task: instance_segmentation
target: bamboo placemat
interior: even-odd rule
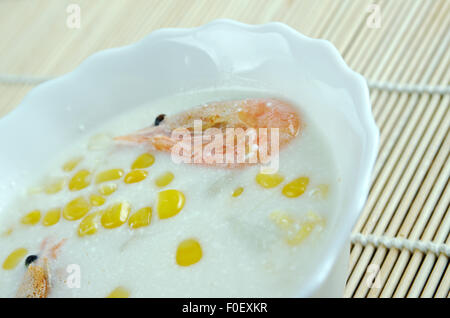
[[[346,297],[449,297],[450,271],[448,264],[450,219],[449,207],[450,199],[450,134],[449,91],[450,69],[450,1],[384,0],[320,0],[167,0],[161,1],[127,0],[0,0],[0,116],[17,106],[26,93],[40,81],[71,71],[86,57],[99,50],[133,43],[153,30],[163,27],[188,27],[197,26],[217,18],[229,18],[252,24],[279,21],[286,23],[308,36],[328,39],[337,47],[350,67],[364,75],[369,83],[374,116],[381,132],[380,149],[372,179],[371,191],[366,205],[353,231],[349,276],[345,293]],[[66,22],[69,15],[66,11],[69,4],[78,4],[81,10],[80,29],[68,28]]]

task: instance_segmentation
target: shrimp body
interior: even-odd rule
[[[50,281],[51,277],[50,264],[50,260],[56,259],[59,248],[64,244],[65,240],[62,240],[57,244],[49,246],[47,238],[42,242],[40,255],[30,264],[28,264],[27,269],[23,277],[16,295],[19,298],[47,298],[51,287]]]
[[[19,298],[47,298],[49,293],[50,285],[50,274],[48,264],[48,259],[44,259],[38,263],[40,264],[30,264],[28,267],[26,272],[20,285],[16,296]]]
[[[269,129],[274,128],[278,128],[279,148],[289,143],[292,139],[298,135],[301,128],[301,121],[300,116],[293,105],[277,99],[259,98],[257,99],[250,99],[216,102],[193,108],[185,112],[179,113],[162,120],[159,119],[154,125],[147,127],[129,135],[116,137],[115,140],[139,144],[145,144],[155,150],[166,152],[171,152],[173,148],[177,143],[182,142],[179,137],[174,136],[173,132],[187,131],[192,139],[200,138],[200,143],[206,147],[205,137],[195,135],[195,121],[201,121],[201,127],[202,131],[206,131],[212,128],[220,132],[224,135],[227,133],[227,128],[240,128],[243,130],[265,128]],[[259,146],[260,138],[256,138],[256,145]],[[240,165],[227,165],[230,167],[236,167]],[[233,149],[234,153],[237,153],[237,149]],[[192,157],[196,155],[193,150]],[[206,159],[200,163],[206,163]],[[223,152],[226,146],[224,144]]]

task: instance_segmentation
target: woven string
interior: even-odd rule
[[[423,94],[421,93],[436,94],[443,95],[450,94],[450,86],[442,86],[422,85],[406,84],[402,84],[387,82],[382,82],[367,80],[368,86],[373,89],[384,90],[391,92],[393,91],[409,93],[414,93]]]
[[[433,94],[445,95],[450,94],[450,86],[423,85],[409,84],[403,84],[387,82],[383,82],[367,79],[368,88],[388,91],[390,92],[394,91],[398,92],[411,93],[416,93],[420,94],[424,93]],[[51,79],[54,77],[44,77],[38,76],[20,75],[4,74],[0,74],[0,84],[21,85],[36,85]]]
[[[4,74],[0,74],[0,84],[19,85],[37,85],[44,82],[49,80],[53,78],[51,77],[46,77],[34,76],[22,75]]]
[[[376,247],[383,245],[388,248],[406,249],[412,252],[418,250],[424,253],[428,253],[430,252],[438,256],[441,254],[447,255],[445,256],[450,257],[450,246],[444,244],[440,244],[429,241],[409,240],[410,239],[392,237],[371,235],[364,235],[360,233],[352,234],[351,239],[352,243],[358,243],[364,246],[370,244]]]

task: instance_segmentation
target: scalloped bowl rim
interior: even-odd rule
[[[372,114],[369,93],[366,81],[364,77],[351,69],[346,63],[334,45],[327,40],[310,38],[281,22],[273,22],[256,25],[251,25],[227,19],[218,19],[198,27],[190,28],[164,28],[153,31],[142,39],[132,44],[121,47],[103,50],[90,55],[73,70],[39,85],[30,90],[19,105],[0,119],[0,124],[14,120],[33,105],[33,96],[41,91],[56,85],[68,85],[81,74],[89,72],[89,68],[99,60],[113,54],[125,53],[129,51],[138,49],[147,42],[162,38],[178,37],[183,35],[201,32],[209,28],[220,26],[226,28],[230,27],[255,33],[275,32],[282,35],[288,42],[295,41],[302,41],[312,45],[320,46],[322,50],[329,51],[333,59],[333,63],[336,67],[335,72],[341,72],[346,81],[348,89],[352,91],[361,104],[356,111],[361,122],[361,126],[365,128],[363,165],[360,171],[359,185],[354,196],[360,200],[353,200],[350,207],[353,220],[353,224],[348,224],[348,228],[342,230],[350,234],[351,229],[362,209],[368,195],[370,183],[371,172],[373,168],[377,154],[379,141],[379,132]],[[311,296],[325,280],[338,256],[338,254],[348,239],[343,237],[332,242],[336,248],[331,249],[330,256],[312,273],[315,277],[302,286],[299,296]]]

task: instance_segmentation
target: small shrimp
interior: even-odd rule
[[[167,118],[162,114],[157,117],[154,124],[129,135],[116,137],[115,140],[148,145],[154,150],[166,152],[171,152],[173,147],[182,140],[173,137],[172,132],[179,130],[188,131],[193,139],[198,138],[194,133],[195,129],[194,124],[194,120],[201,120],[202,127],[202,131],[212,128],[219,129],[224,136],[227,128],[241,128],[244,130],[251,128],[257,130],[260,128],[279,128],[279,148],[289,143],[292,139],[298,135],[301,129],[301,121],[300,116],[294,106],[278,99],[260,98],[257,99],[250,99],[216,102],[193,108],[185,112],[176,114]],[[260,138],[256,138],[256,143],[259,147]],[[202,136],[201,144],[205,147],[205,142]],[[234,153],[237,153],[236,145],[234,145]],[[236,167],[240,165],[228,165],[228,167]],[[191,157],[196,156],[193,151]],[[224,144],[223,152],[226,146]]]
[[[41,252],[37,255],[29,255],[26,259],[25,264],[27,268],[17,293],[15,297],[22,298],[47,298],[51,287],[50,282],[51,277],[50,264],[49,266],[50,260],[56,259],[58,251],[64,243],[65,239],[54,245],[49,246],[48,239],[45,239],[41,245]]]

